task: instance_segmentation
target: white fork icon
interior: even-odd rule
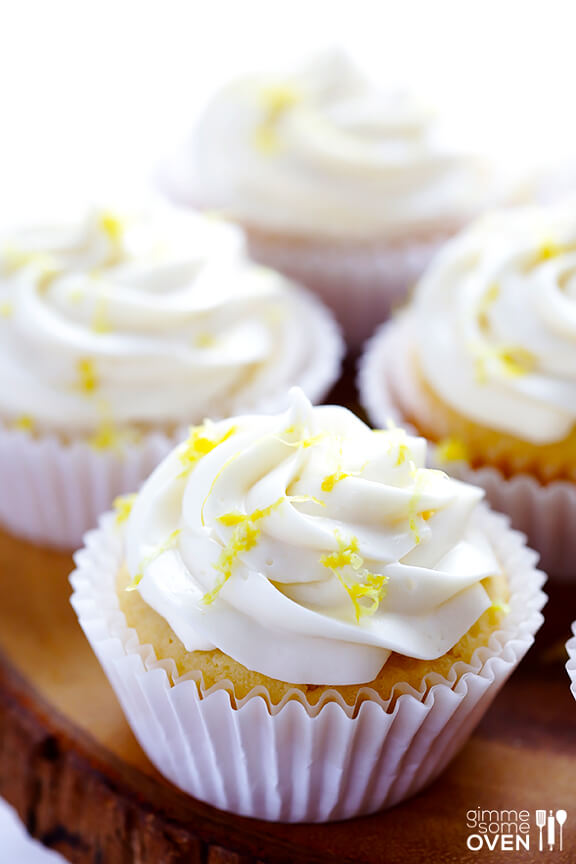
[[[536,824],[539,829],[539,851],[543,851],[543,829],[546,825],[547,815],[546,810],[536,810]]]

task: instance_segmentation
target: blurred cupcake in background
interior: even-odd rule
[[[360,381],[361,399],[375,425],[385,424],[389,416],[408,423],[438,445],[435,456],[461,477],[484,487],[493,506],[511,515],[514,525],[527,533],[532,544],[542,555],[543,566],[554,574],[574,577],[576,506],[576,207],[574,201],[552,208],[516,208],[485,217],[445,247],[420,282],[410,305],[392,322],[374,336],[361,363]]]
[[[283,405],[290,385],[299,384],[314,401],[320,399],[338,376],[342,345],[333,317],[315,298],[277,274],[247,260],[240,232],[230,226],[165,207],[124,214],[98,210],[76,224],[22,230],[0,240],[0,487],[10,492],[0,498],[0,522],[15,534],[42,543],[73,548],[118,494],[135,488],[185,433],[189,424],[243,410],[274,410]]]
[[[238,79],[217,93],[201,115],[187,151],[172,174],[172,190],[178,198],[196,206],[221,210],[245,229],[253,256],[303,282],[335,310],[350,346],[356,349],[404,296],[442,243],[481,211],[507,194],[488,159],[458,151],[442,140],[442,129],[429,110],[407,93],[383,89],[363,75],[344,53],[330,52],[290,72],[277,72]]]

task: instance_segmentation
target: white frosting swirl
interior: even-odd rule
[[[211,220],[169,210],[118,216],[101,212],[90,215],[83,225],[21,232],[0,244],[0,417],[9,422],[30,414],[42,429],[87,433],[115,424],[119,427],[142,424],[175,425],[244,410],[278,405],[279,396],[297,382],[316,400],[332,382],[313,374],[321,350],[336,358],[341,346],[328,313],[315,301],[278,274],[252,264],[243,255],[243,242],[237,230]],[[323,334],[323,346],[314,336]]]
[[[494,198],[495,180],[484,159],[451,151],[440,141],[439,124],[432,125],[430,113],[404,92],[384,91],[363,76],[344,54],[328,54],[291,73],[245,78],[227,86],[213,98],[200,118],[190,149],[192,199],[204,206],[223,208],[238,220],[261,229],[308,236],[369,239],[418,231],[447,231],[458,227]]]
[[[337,406],[312,407],[299,390],[292,390],[290,410],[277,416],[243,416],[193,431],[190,442],[177,448],[147,480],[132,509],[126,531],[126,557],[128,569],[144,600],[166,620],[189,651],[216,647],[250,669],[290,683],[351,684],[372,681],[392,651],[416,658],[437,658],[449,650],[492,603],[480,580],[499,571],[492,549],[471,518],[482,491],[424,467],[426,441],[407,437],[401,430],[373,431],[348,410]]]
[[[576,423],[576,208],[566,205],[551,208],[524,208],[496,214],[481,221],[446,247],[419,285],[410,313],[414,320],[415,348],[422,372],[434,390],[458,412],[478,422],[539,445],[564,440]]]

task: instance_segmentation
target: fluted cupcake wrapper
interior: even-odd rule
[[[256,233],[247,228],[246,233],[249,252],[254,259],[285,274],[303,284],[319,296],[326,305],[332,309],[343,330],[347,344],[354,350],[359,350],[378,324],[388,318],[393,310],[399,306],[439,249],[449,238],[450,234],[444,233],[418,240],[359,244],[319,241],[315,246],[311,240],[301,244]]]
[[[187,433],[188,424],[169,434],[153,428],[134,443],[123,443],[117,447],[98,449],[85,439],[64,441],[54,434],[33,434],[7,426],[0,422],[0,523],[12,534],[42,545],[76,550],[88,529],[96,527],[100,515],[111,507],[116,496],[136,491],[151,472]],[[296,374],[279,362],[268,372],[259,376],[258,381],[243,387],[235,398],[230,398],[227,410],[231,415],[250,411],[275,412],[286,408],[288,388],[292,384],[300,386],[312,402],[320,401],[339,376],[343,350],[339,329],[332,315],[314,296],[295,288],[301,304],[301,313],[314,322],[315,344],[311,347],[310,362]],[[203,422],[204,416],[190,417],[190,424]]]
[[[76,555],[77,568],[71,576],[73,605],[81,625],[115,691],[127,719],[148,757],[167,778],[186,792],[217,807],[244,816],[287,822],[317,822],[345,819],[387,808],[410,796],[432,781],[461,747],[507,678],[527,651],[542,621],[544,574],[535,569],[536,554],[525,547],[523,536],[509,530],[507,520],[481,507],[477,517],[488,534],[509,578],[510,611],[487,645],[476,650],[469,664],[455,663],[446,679],[435,673],[426,676],[419,691],[400,681],[386,703],[368,686],[361,691],[359,707],[348,706],[336,690],[328,688],[318,704],[311,706],[299,690],[290,691],[278,706],[271,705],[266,689],[260,686],[241,699],[235,697],[233,684],[225,679],[206,690],[200,675],[190,674],[178,679],[173,660],[157,660],[151,645],[141,645],[135,631],[127,627],[114,586],[123,555],[121,534],[110,514],[102,518],[100,529],[85,536],[86,547]]]
[[[110,508],[116,496],[137,490],[145,478],[178,442],[180,436],[151,435],[136,444],[120,448],[95,449],[88,441],[81,440],[65,443],[54,435],[33,436],[23,431],[8,428],[0,423],[0,523],[12,534],[37,544],[66,549],[76,549],[87,530],[96,526],[100,515]]]
[[[572,631],[573,635],[566,644],[566,649],[569,658],[566,664],[566,669],[571,681],[571,692],[576,700],[576,620],[572,625]]]
[[[542,567],[555,579],[571,580],[576,578],[576,484],[569,481],[554,481],[545,485],[533,476],[521,471],[508,478],[497,468],[489,466],[474,468],[463,461],[440,462],[435,460],[435,449],[432,445],[429,449],[431,464],[449,471],[449,475],[484,488],[487,499],[493,508],[508,515],[514,528],[525,533],[531,546],[539,552]],[[377,426],[384,426],[391,420],[418,434],[405,419],[394,392],[411,394],[414,383],[405,359],[408,334],[402,317],[386,324],[377,331],[368,344],[359,364],[358,385],[360,400],[371,422]]]

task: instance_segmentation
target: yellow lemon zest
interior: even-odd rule
[[[306,436],[306,427],[303,423],[298,423],[285,428],[283,434],[291,437],[296,436],[299,440],[293,441],[289,441],[281,436],[276,436],[284,445],[291,447],[301,447],[305,449],[309,448],[313,446],[326,438],[327,433],[323,432],[312,436]]]
[[[312,502],[317,504],[325,508],[327,503],[314,496],[304,495],[288,495],[286,499],[292,503],[305,503]]]
[[[14,306],[12,302],[8,301],[3,301],[5,302],[0,303],[0,317],[5,318],[10,318],[13,314],[14,310]]]
[[[469,455],[466,445],[462,440],[455,437],[450,437],[440,440],[436,446],[435,453],[436,459],[441,463],[445,463],[455,461],[468,461]]]
[[[203,602],[207,605],[213,603],[222,588],[231,577],[238,557],[243,551],[248,551],[256,545],[261,535],[261,529],[254,524],[260,521],[266,517],[284,501],[285,497],[280,497],[272,504],[264,508],[255,509],[251,514],[246,514],[239,511],[233,511],[218,516],[218,521],[227,526],[235,526],[230,539],[222,550],[214,567],[221,575],[213,589],[204,595]]]
[[[119,216],[109,211],[102,211],[98,217],[98,226],[106,236],[110,247],[110,255],[107,264],[111,265],[119,263],[122,259],[123,255],[124,233],[124,226]]]
[[[426,468],[415,471],[415,482],[413,491],[408,508],[408,520],[409,528],[414,538],[416,545],[419,545],[422,539],[420,531],[423,518],[422,513],[425,512],[428,514],[427,518],[430,518],[434,511],[423,511],[419,512],[419,505],[427,480]]]
[[[202,349],[213,347],[217,341],[215,336],[208,332],[199,332],[194,339],[194,343],[195,347]]]
[[[474,361],[476,382],[480,384],[485,384],[488,378],[488,371],[489,367],[499,372],[502,376],[511,377],[520,377],[534,371],[537,367],[537,357],[527,349],[520,346],[503,346],[497,347],[486,345],[478,345],[473,350],[476,356]]]
[[[534,259],[535,264],[541,263],[559,256],[565,254],[576,251],[576,245],[568,243],[559,243],[551,239],[548,239],[543,242],[535,254]]]
[[[176,529],[151,553],[142,560],[137,572],[132,581],[125,589],[127,591],[134,591],[138,586],[143,578],[145,568],[160,556],[174,547],[181,532],[181,529]]]
[[[514,377],[519,377],[534,371],[537,365],[537,359],[535,355],[527,349],[520,347],[513,347],[500,351],[499,358],[503,368],[508,375]]]
[[[358,537],[352,536],[347,542],[342,536],[340,531],[336,530],[335,535],[338,546],[338,551],[321,556],[320,563],[334,574],[348,594],[353,605],[357,623],[364,616],[374,614],[385,594],[385,587],[389,577],[383,574],[373,573],[364,568],[364,560],[358,551]],[[350,584],[343,571],[347,568],[351,568],[354,572],[356,579]],[[370,605],[361,604],[360,600],[370,600]]]
[[[332,474],[325,476],[321,484],[322,491],[327,492],[331,492],[338,483],[343,480],[348,478],[360,476],[365,467],[366,462],[359,471],[353,471],[347,472],[343,471],[343,453],[342,444],[339,445],[336,469]]]
[[[337,469],[335,472],[325,477],[324,478],[321,484],[321,489],[325,492],[332,492],[337,483],[344,479],[349,478],[352,474],[342,471],[341,469]]]
[[[496,600],[492,602],[492,603],[490,608],[494,611],[498,611],[504,613],[505,615],[509,614],[510,610],[510,606],[507,602],[500,600]]]
[[[186,440],[184,448],[180,454],[180,460],[184,468],[183,472],[178,476],[183,477],[189,474],[200,460],[218,446],[230,438],[236,431],[236,427],[232,426],[224,433],[220,435],[216,434],[211,423],[207,420],[204,424],[195,427],[191,427],[188,439]]]
[[[264,110],[264,116],[261,122],[255,130],[253,142],[256,149],[262,153],[268,155],[275,153],[279,149],[280,143],[278,132],[278,125],[285,113],[299,101],[300,95],[294,88],[287,85],[277,85],[264,88],[261,92],[261,99]]]
[[[78,386],[81,391],[87,395],[91,395],[99,388],[99,379],[96,368],[95,362],[89,358],[81,358],[77,364]]]
[[[27,432],[33,432],[35,427],[35,420],[31,415],[25,414],[17,418],[14,423],[14,428]]]
[[[488,314],[491,307],[496,301],[498,299],[500,292],[500,287],[498,283],[492,283],[485,292],[480,301],[478,307],[478,320],[481,328],[486,329],[489,327]]]
[[[113,504],[114,509],[116,512],[116,524],[119,525],[124,524],[128,519],[138,494],[134,493],[129,495],[118,496],[114,499]]]
[[[109,417],[104,417],[101,420],[95,433],[90,438],[88,443],[97,450],[120,449],[124,437]]]
[[[396,466],[400,466],[405,462],[410,459],[411,453],[410,449],[408,445],[404,443],[400,443],[398,446],[398,455],[397,459]]]

